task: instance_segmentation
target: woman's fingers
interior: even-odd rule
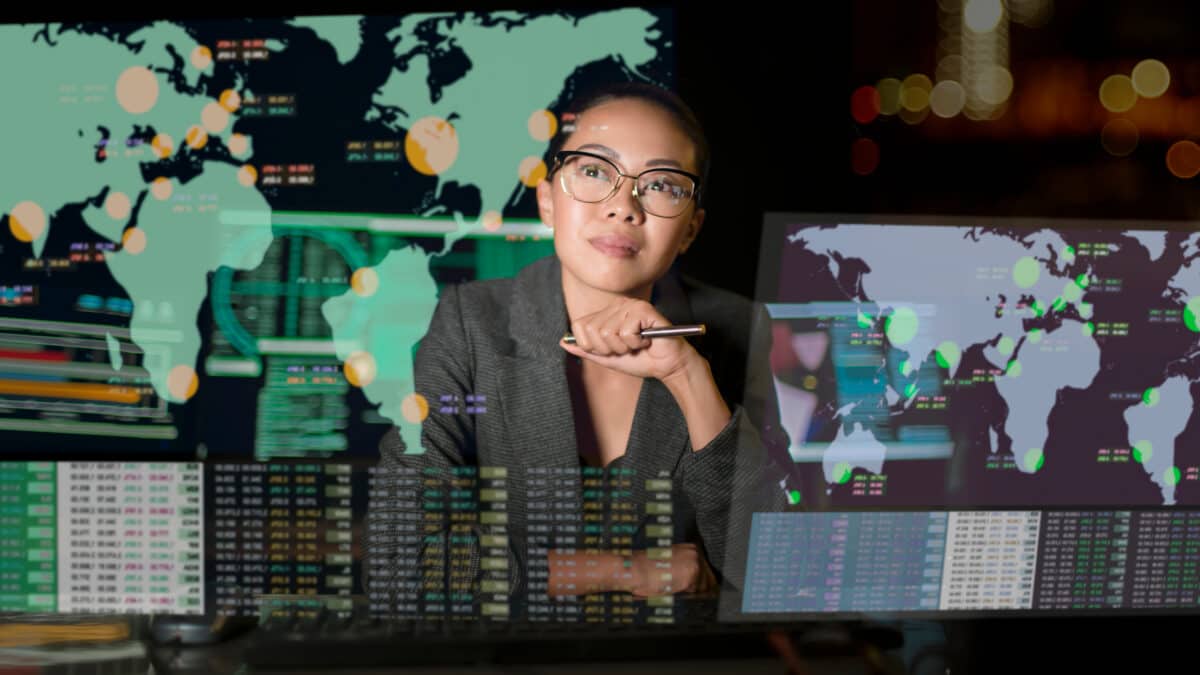
[[[666,324],[655,308],[646,301],[629,301],[617,303],[598,312],[580,318],[572,323],[572,331],[576,339],[576,344],[586,351],[596,354],[617,355],[629,353],[650,346],[650,339],[641,337],[642,329]]]
[[[614,340],[610,340],[610,346],[621,349],[621,353],[625,353],[643,348],[649,345],[650,339],[641,337],[641,330],[659,324],[657,310],[647,302],[641,301],[633,301],[626,303],[621,303],[614,307],[606,319],[605,326],[611,333]]]

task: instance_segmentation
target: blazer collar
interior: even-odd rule
[[[574,428],[574,420],[565,370],[567,353],[557,345],[569,326],[562,290],[561,263],[552,255],[527,265],[515,278],[510,308],[509,333],[514,343],[514,354],[521,365],[511,373],[515,391],[522,392],[519,403],[512,412],[519,416],[528,414],[536,417],[517,422],[517,429],[529,442],[524,448],[524,463],[532,467],[580,467]],[[634,470],[634,503],[645,503],[647,481],[663,471],[674,473],[679,459],[689,446],[689,436],[685,419],[669,390],[658,380],[646,379],[641,389],[635,410],[634,425],[623,464]],[[676,274],[667,274],[655,284],[652,300],[658,310],[673,324],[692,323],[693,318],[685,291]]]

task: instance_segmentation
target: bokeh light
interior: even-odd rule
[[[875,85],[880,98],[880,114],[891,115],[898,113],[901,107],[901,83],[898,79],[892,78],[883,78]]]
[[[1118,74],[1110,76],[1103,81],[1100,87],[1099,95],[1101,103],[1107,110],[1118,113],[1128,111],[1136,104],[1138,96],[1132,81],[1128,76]]]
[[[855,90],[851,98],[851,115],[859,124],[867,124],[874,120],[880,113],[880,95],[878,90],[871,86],[862,86]]]
[[[988,106],[999,106],[1008,100],[1012,92],[1014,84],[1012,76],[1008,69],[1000,65],[994,65],[982,71],[976,84],[976,91],[981,101]]]
[[[944,118],[954,117],[962,111],[966,100],[966,93],[961,84],[953,80],[943,80],[934,86],[930,94],[930,108],[935,115]]]
[[[901,86],[900,101],[902,108],[911,112],[919,112],[925,110],[929,104],[930,93],[933,87],[931,80],[923,74],[915,73],[906,77]]]
[[[1145,98],[1157,98],[1166,92],[1171,80],[1168,68],[1160,61],[1153,59],[1149,59],[1139,62],[1133,69],[1131,79],[1133,87],[1138,95]]]
[[[1128,119],[1119,118],[1110,120],[1104,127],[1101,133],[1101,144],[1107,152],[1115,156],[1122,157],[1131,154],[1137,147],[1139,140],[1139,132],[1137,126]]]
[[[1166,157],[1166,163],[1169,171],[1178,178],[1191,178],[1200,173],[1200,146],[1189,140],[1183,140],[1175,143],[1169,148]]]
[[[877,169],[880,159],[880,151],[877,143],[870,138],[859,138],[853,142],[851,150],[851,168],[853,172],[861,176],[869,175]]]
[[[995,30],[1004,15],[1004,7],[1001,0],[967,0],[963,9],[963,19],[966,27],[977,33],[985,33]]]

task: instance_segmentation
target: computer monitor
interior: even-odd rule
[[[460,406],[472,415],[498,414],[495,400],[417,400],[413,390],[413,357],[444,287],[457,282],[511,277],[530,263],[554,254],[552,232],[538,220],[532,189],[547,175],[547,145],[573,127],[568,101],[598,84],[635,79],[671,86],[675,71],[673,14],[665,9],[628,8],[602,11],[490,12],[6,24],[0,27],[0,52],[12,67],[0,78],[15,101],[0,147],[22,163],[0,186],[0,499],[2,509],[0,611],[225,615],[363,613],[386,617],[508,619],[510,604],[504,571],[488,570],[482,591],[450,587],[458,536],[426,558],[409,560],[416,572],[440,575],[403,607],[371,601],[364,580],[367,516],[381,440],[393,427],[414,440],[431,408]],[[484,467],[416,476],[421,526],[443,534],[463,518],[476,518],[491,546],[504,539],[504,470]],[[630,601],[629,608],[596,604],[604,617],[674,619],[670,605]],[[620,501],[627,477],[589,491],[589,501]],[[578,598],[557,619],[577,622],[596,613]]]
[[[757,295],[771,314],[774,342],[771,361],[781,420],[804,484],[806,513],[755,513],[749,545],[745,592],[729,610],[748,618],[792,619],[870,614],[945,618],[1028,615],[1190,613],[1199,602],[1196,534],[1200,532],[1194,435],[1194,365],[1200,285],[1195,228],[1185,223],[770,213],[766,219]]]

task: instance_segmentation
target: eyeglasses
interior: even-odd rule
[[[560,183],[564,191],[578,201],[589,203],[604,202],[615,194],[624,178],[635,178],[633,193],[644,211],[659,217],[670,218],[681,215],[698,193],[699,176],[678,169],[666,168],[657,168],[646,170],[635,176],[623,173],[607,158],[584,151],[560,151],[555,156],[555,170],[560,172]]]

